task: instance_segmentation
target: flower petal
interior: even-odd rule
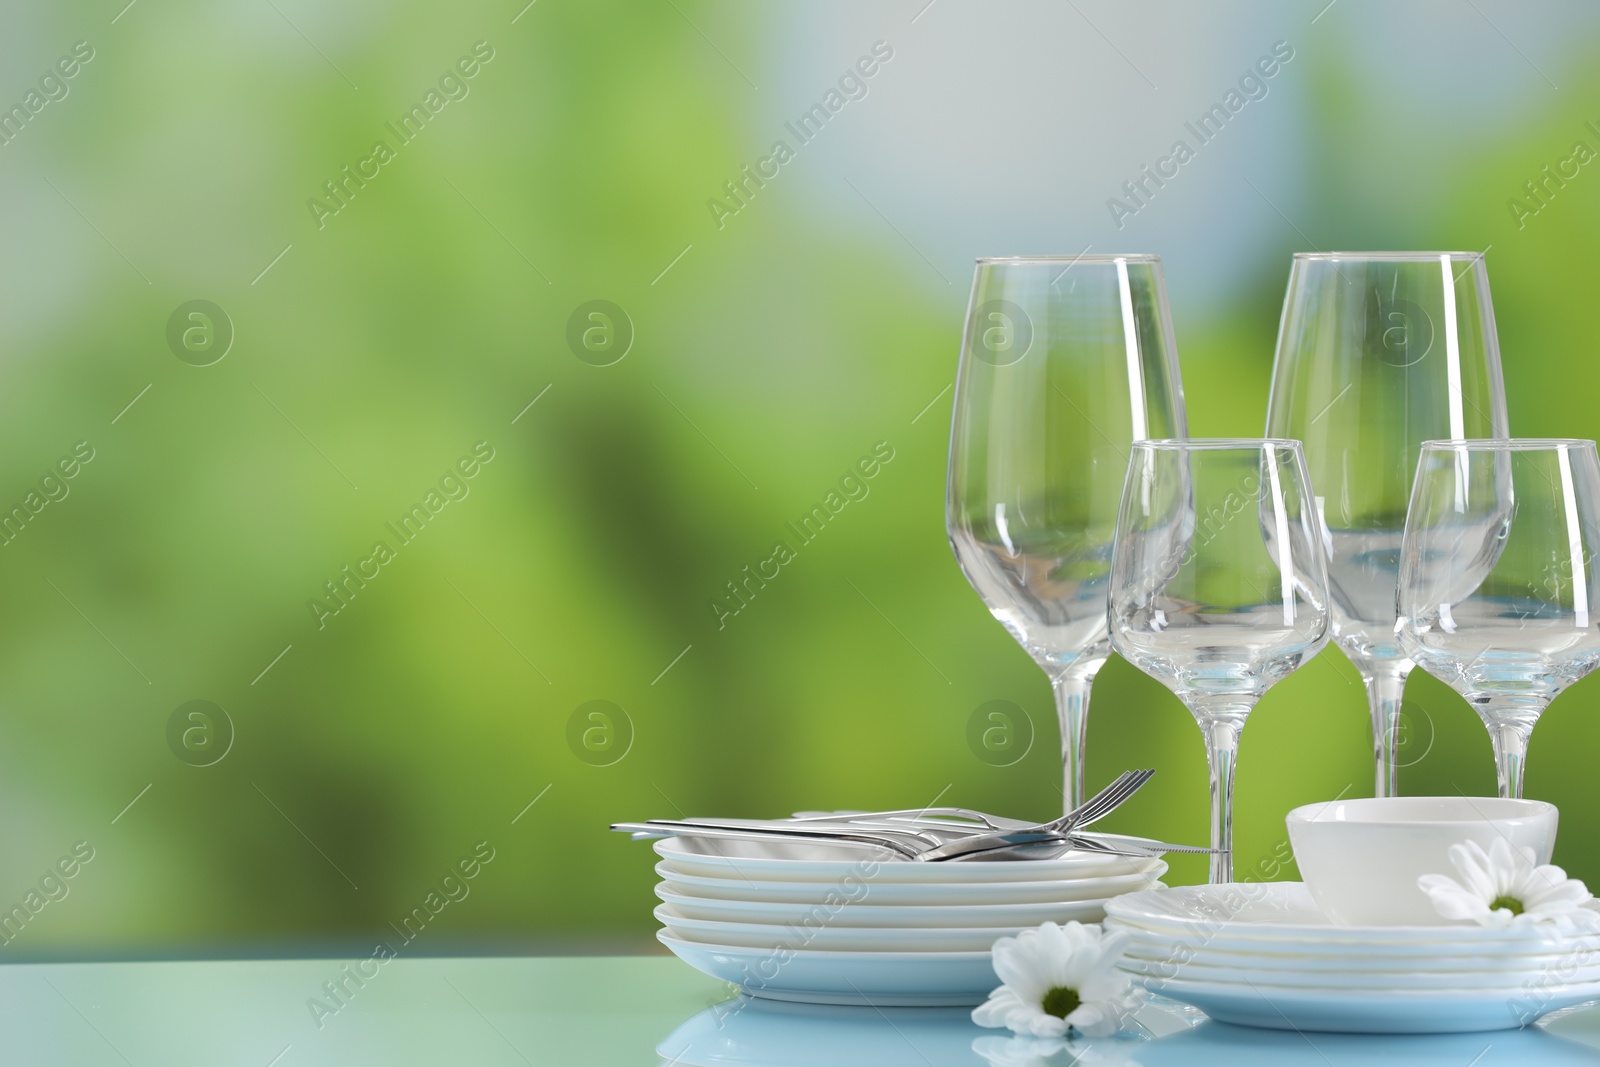
[[[1491,869],[1492,865],[1490,857],[1475,841],[1466,841],[1450,846],[1448,855],[1460,875],[1463,888],[1468,892],[1479,897],[1487,904],[1501,893]]]
[[[1089,1037],[1106,1037],[1116,1032],[1119,1027],[1119,1020],[1114,1010],[1109,1010],[1107,1005],[1099,1003],[1085,1003],[1069,1014],[1066,1021],[1079,1032]]]
[[[1488,901],[1445,875],[1432,874],[1421,876],[1418,880],[1418,888],[1427,894],[1436,912],[1443,918],[1459,921],[1463,920],[1480,921],[1488,912]]]
[[[1001,938],[993,947],[991,957],[996,974],[1004,984],[1014,990],[1021,998],[1038,1003],[1051,984],[1039,957],[1037,931],[1027,930],[1013,938]]]
[[[1569,911],[1593,898],[1581,880],[1568,878],[1562,868],[1552,865],[1545,865],[1533,869],[1520,880],[1518,888],[1527,910],[1544,910],[1547,906]]]
[[[1023,1005],[1013,990],[1006,986],[1002,986],[991,992],[988,1000],[973,1009],[972,1018],[977,1025],[990,1028],[1007,1027],[1007,1021],[1011,1014]]]
[[[1052,971],[1052,977],[1056,984],[1076,988],[1082,984],[1098,965],[1103,956],[1102,941],[1098,927],[1086,927],[1075,921],[1062,928],[1062,939],[1066,947],[1064,953],[1054,961],[1056,965]]]
[[[1062,1037],[1068,1033],[1068,1024],[1066,1020],[1034,1009],[1025,1014],[1019,1013],[1010,1020],[1011,1029],[1015,1032],[1041,1038]]]

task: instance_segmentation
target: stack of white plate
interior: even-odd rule
[[[1187,887],[1132,893],[1107,905],[1107,927],[1129,934],[1129,950],[1120,965],[1153,992],[1190,1004],[1223,1021],[1266,1028],[1377,1033],[1468,1032],[1522,1027],[1553,1010],[1600,998],[1600,924],[1582,927],[1540,924],[1493,928],[1465,924],[1430,926],[1339,926],[1322,916],[1301,882]]]
[[[1072,852],[1055,859],[921,863],[858,847],[821,844],[676,838],[657,842],[660,906],[653,912],[664,928],[657,937],[692,967],[740,986],[751,995],[793,1001],[887,1005],[964,1005],[979,1003],[998,984],[988,956],[993,941],[1047,921],[1101,922],[1108,898],[1158,885],[1165,862]]]

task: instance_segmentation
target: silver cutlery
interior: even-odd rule
[[[1080,833],[1078,829],[1099,820],[1134,794],[1153,776],[1154,770],[1126,771],[1098,794],[1061,818],[1042,824],[1031,824],[962,808],[934,808],[862,813],[816,813],[785,820],[700,819],[661,820],[613,824],[612,829],[641,839],[668,836],[691,836],[754,840],[806,840],[882,847],[913,861],[937,862],[977,858],[1045,858],[1071,849],[1136,858],[1156,858],[1164,852],[1209,853],[1212,849],[1163,843],[1120,835]]]
[[[814,812],[798,814],[791,821],[798,823],[851,823],[882,820],[902,820],[933,825],[939,828],[956,828],[975,822],[984,830],[992,832],[1075,828],[1088,825],[1101,818],[1130,797],[1154,775],[1154,769],[1125,772],[1082,805],[1058,819],[1040,825],[958,807],[934,807],[876,812]]]
[[[1101,840],[1068,835],[1030,835],[1024,840],[1007,840],[1005,835],[970,835],[943,843],[916,839],[914,835],[888,832],[844,829],[804,830],[789,826],[775,825],[761,828],[705,821],[652,820],[644,823],[614,823],[611,829],[641,838],[679,836],[742,840],[808,840],[823,843],[871,845],[891,851],[911,861],[944,862],[966,859],[1041,858],[1074,849],[1135,858],[1157,858],[1161,853],[1141,846],[1126,844],[1114,845]]]

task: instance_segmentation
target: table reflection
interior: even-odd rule
[[[881,1008],[806,1004],[740,997],[697,1014],[660,1042],[656,1050],[664,1062],[693,1067],[874,1067],[902,1063],[941,1067],[1032,1067],[1038,1065],[1136,1064],[1151,1042],[1125,1039],[1067,1042],[1016,1037],[1004,1031],[988,1030],[973,1025],[969,1008]],[[1154,1037],[1166,1036],[1194,1027],[1204,1018],[1197,1011],[1171,1002],[1161,1002],[1142,1009],[1138,1020]]]
[[[920,1067],[1165,1067],[1169,1065],[1247,1067],[1305,1064],[1320,1067],[1376,1061],[1387,1067],[1494,1067],[1501,1064],[1600,1065],[1600,1010],[1567,1013],[1526,1030],[1444,1035],[1368,1035],[1262,1030],[1206,1021],[1191,1009],[1161,1000],[1148,1005],[1139,1016],[1151,1037],[1067,1042],[1024,1038],[974,1025],[966,1008],[882,1008],[817,1005],[739,997],[695,1014],[657,1044],[662,1067],[879,1067],[902,1064]]]
[[[1534,1026],[1526,1029],[1443,1035],[1371,1035],[1267,1030],[1210,1022],[1190,1032],[1143,1044],[1134,1057],[1144,1067],[1223,1064],[1239,1067],[1276,1067],[1283,1064],[1334,1065],[1374,1063],[1389,1067],[1497,1067],[1501,1065],[1600,1065],[1600,1053]]]

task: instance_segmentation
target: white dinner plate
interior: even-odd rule
[[[1160,945],[1170,955],[1197,954],[1213,951],[1227,951],[1293,961],[1308,959],[1425,957],[1443,960],[1477,956],[1514,957],[1600,951],[1600,939],[1590,935],[1551,939],[1541,934],[1531,940],[1491,943],[1468,939],[1451,942],[1424,943],[1400,941],[1370,940],[1354,937],[1348,940],[1276,938],[1256,928],[1236,936],[1233,932],[1201,934],[1194,932],[1141,926],[1108,918],[1107,929],[1126,931],[1132,940],[1150,946]]]
[[[1511,1029],[1527,1025],[1536,1015],[1600,998],[1600,983],[1541,987],[1531,991],[1518,986],[1499,989],[1471,990],[1370,992],[1255,988],[1184,981],[1145,981],[1151,991],[1198,1007],[1216,1020],[1240,1025],[1282,1030],[1370,1033],[1429,1033],[1470,1032]]]
[[[828,951],[889,951],[912,952],[986,951],[1001,937],[1013,936],[1033,924],[980,928],[871,928],[726,922],[691,918],[677,914],[671,906],[663,903],[652,913],[674,938],[712,944],[772,949],[783,948]],[[1096,921],[1085,908],[1086,921]]]
[[[747,880],[736,877],[710,877],[683,872],[664,859],[654,869],[673,893],[704,898],[816,905],[845,894],[867,904],[932,906],[1043,903],[1098,899],[1159,886],[1168,865],[1157,860],[1148,872],[1078,879],[966,883],[887,883],[871,878],[845,888],[829,882],[801,881]]]
[[[890,857],[880,850],[808,842],[750,841],[684,837],[656,840],[654,850],[677,870],[694,875],[735,879],[844,883],[848,879],[896,884],[1015,882],[1135,874],[1150,870],[1160,860],[1105,856],[1097,853],[1070,852],[1055,859],[1023,859],[926,863]]]
[[[1600,983],[1600,966],[1574,968],[1557,958],[1552,966],[1519,971],[1479,972],[1470,970],[1419,972],[1361,972],[1261,970],[1190,963],[1176,966],[1124,955],[1117,963],[1121,969],[1140,977],[1259,989],[1268,996],[1279,989],[1312,990],[1360,990],[1374,993],[1401,990],[1498,990],[1534,988],[1549,981],[1563,985]]]
[[[1509,973],[1540,972],[1577,966],[1600,966],[1600,945],[1587,941],[1575,949],[1538,954],[1506,953],[1475,955],[1408,950],[1385,952],[1334,954],[1288,954],[1227,950],[1208,944],[1194,948],[1183,942],[1167,942],[1119,925],[1115,928],[1130,934],[1126,955],[1152,963],[1181,966],[1187,963],[1234,968],[1271,974],[1282,971],[1299,972],[1364,973],[1374,978],[1386,973],[1442,972]]]
[[[1408,947],[1413,951],[1470,950],[1471,954],[1486,954],[1512,950],[1527,952],[1560,951],[1571,943],[1572,934],[1560,932],[1547,924],[1526,924],[1497,928],[1466,924],[1431,926],[1347,926],[1334,924],[1317,910],[1302,882],[1282,882],[1179,887],[1135,892],[1118,897],[1106,907],[1112,923],[1136,927],[1172,942],[1187,934],[1190,945],[1214,944],[1217,937],[1275,945],[1272,951],[1304,951],[1309,947],[1327,953]]]
[[[676,893],[665,885],[657,885],[655,894],[679,916],[713,921],[788,925],[809,922],[835,927],[874,928],[916,927],[978,928],[1035,926],[1048,921],[1062,923],[1103,913],[1103,901],[979,905],[885,905],[839,901],[835,903],[802,904],[714,899]]]
[[[998,984],[988,952],[842,952],[802,950],[783,955],[768,949],[684,941],[661,931],[657,939],[692,967],[714,977],[740,986],[746,993],[763,998],[814,1003],[889,1006],[969,1006],[981,1003]]]

